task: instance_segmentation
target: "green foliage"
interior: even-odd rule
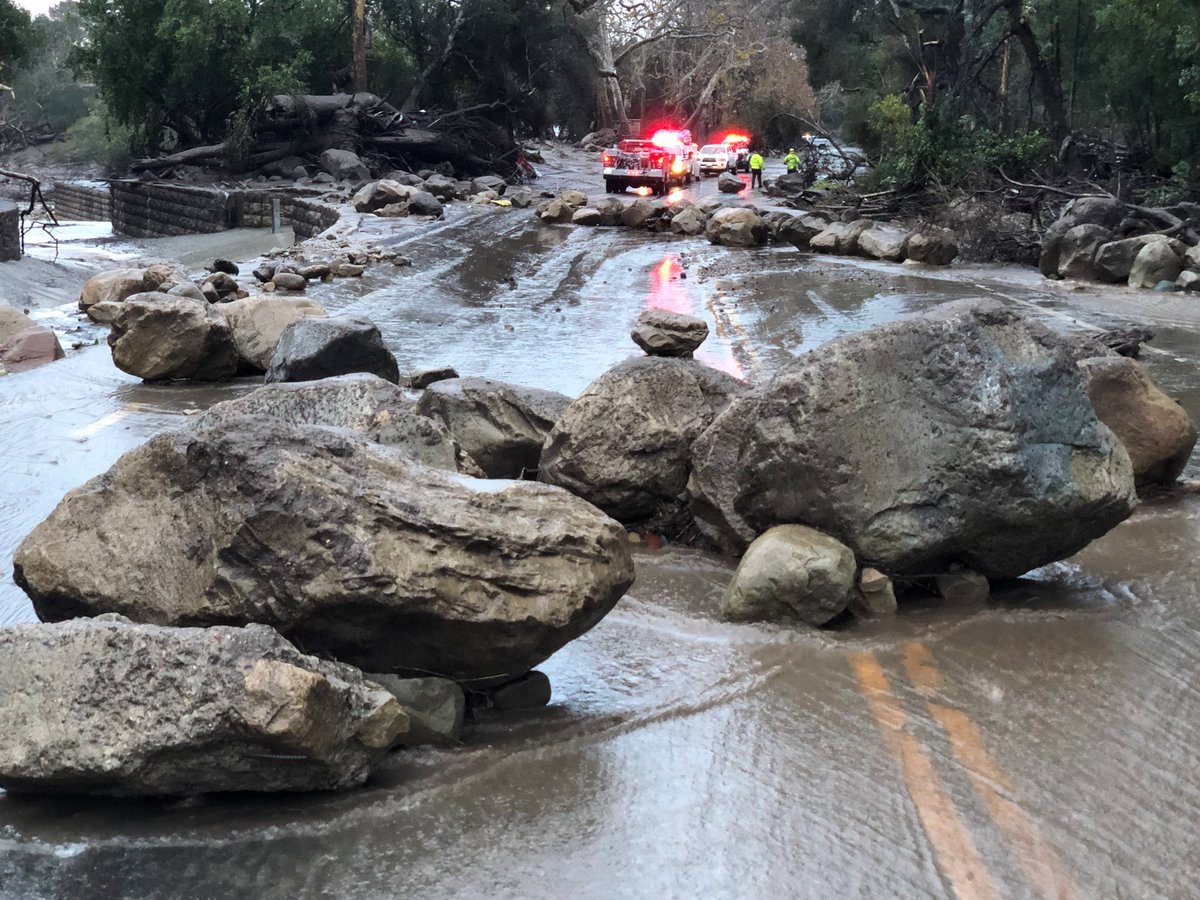
[[[38,52],[16,71],[11,83],[15,94],[15,107],[19,119],[26,127],[47,126],[58,134],[88,113],[88,102],[96,93],[93,86],[77,82],[67,64],[68,57],[73,47],[85,40],[86,34],[75,3],[65,2],[51,9],[48,14],[33,20],[32,27]]]
[[[95,99],[87,103],[88,113],[66,129],[63,141],[53,146],[56,154],[65,160],[74,161],[94,161],[111,171],[121,170],[128,165],[133,134],[131,130],[115,123],[111,118],[102,101]]]
[[[15,5],[11,0],[0,0],[0,78],[9,79],[17,65],[28,58],[36,47],[36,36],[28,12]]]
[[[872,186],[881,189],[907,187],[922,187],[932,183],[948,186],[967,186],[982,176],[993,178],[1000,169],[1011,176],[1019,176],[1050,161],[1049,145],[1040,132],[1027,132],[1006,136],[976,125],[970,116],[961,116],[952,118],[923,114],[915,122],[911,121],[908,109],[893,98],[883,98],[874,105],[868,117],[879,143],[879,160],[870,177]]]

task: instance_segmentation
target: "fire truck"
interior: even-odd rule
[[[649,191],[652,195],[665,195],[674,187],[685,186],[700,178],[698,147],[693,143],[690,131],[658,130],[650,139],[624,140],[616,146],[603,151],[602,162],[606,188],[609,193],[620,193],[631,187]]]

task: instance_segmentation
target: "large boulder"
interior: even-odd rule
[[[508,188],[508,184],[504,178],[494,174],[474,178],[471,182],[471,187],[472,193],[476,194],[488,191],[492,191],[499,195],[503,195]]]
[[[600,376],[567,409],[552,430],[542,453],[539,480],[566,488],[626,523],[640,522],[686,502],[692,443],[745,387],[739,380],[690,360],[643,357],[624,362]]]
[[[904,251],[909,232],[896,226],[883,224],[875,224],[863,231],[858,237],[858,252],[865,257],[881,260],[898,262],[904,259]]]
[[[1068,231],[1080,225],[1097,225],[1113,232],[1127,215],[1128,207],[1119,200],[1109,197],[1086,197],[1074,200],[1066,206],[1061,216],[1050,226],[1044,238],[1039,263],[1040,271],[1047,277],[1057,277],[1060,266],[1060,253],[1063,239]]]
[[[443,208],[439,199],[429,192],[397,181],[384,179],[367,184],[357,191],[350,200],[357,213],[375,213],[391,217],[414,215],[422,215],[440,218],[443,214]]]
[[[527,671],[601,620],[628,588],[634,573],[625,532],[618,524],[567,492],[532,482],[480,481],[416,464],[403,453],[343,430],[289,423],[272,417],[225,417],[211,427],[160,435],[120,458],[109,471],[70,493],[23,542],[14,556],[14,577],[30,596],[43,622],[115,610],[137,621],[168,625],[267,623],[310,652],[328,654],[369,671],[446,677],[459,681],[507,681]]]
[[[1154,288],[1162,281],[1174,281],[1184,269],[1183,260],[1170,241],[1159,241],[1146,244],[1141,248],[1134,260],[1128,280],[1128,286],[1138,288]]]
[[[394,356],[384,343],[378,327],[367,318],[359,316],[341,316],[328,318],[303,318],[290,325],[284,330],[270,359],[266,372],[266,382],[309,381],[357,372],[373,373],[394,383],[399,382],[399,366]]]
[[[318,163],[321,169],[339,181],[359,182],[368,180],[370,176],[369,169],[359,156],[352,151],[337,149],[327,149],[321,153],[318,159]]]
[[[1124,445],[1131,459],[1136,482],[1139,486],[1157,483],[1168,484],[1176,480],[1188,462],[1197,440],[1197,428],[1183,408],[1163,392],[1136,361],[1122,356],[1102,356],[1081,361],[1079,365],[1084,374],[1089,398],[1100,420],[1111,429]]]
[[[510,384],[485,378],[470,377],[443,380],[430,385],[417,403],[416,412],[442,423],[472,460],[491,478],[516,478],[538,469],[543,445],[553,426],[571,402],[569,397],[554,392]]]
[[[631,335],[634,342],[650,356],[691,358],[694,352],[709,336],[709,326],[703,319],[660,309],[648,309],[641,313],[635,323]]]
[[[746,208],[729,208],[716,211],[709,220],[707,227],[707,236],[711,243],[734,247],[751,247],[765,242],[769,235],[769,228],[756,211]]]
[[[770,529],[753,542],[743,557],[723,597],[721,605],[723,616],[734,621],[766,621],[795,619],[813,626],[823,626],[845,611],[856,597],[857,564],[853,552],[844,544],[816,530],[798,525],[780,525]]]
[[[145,268],[126,268],[106,271],[95,275],[86,282],[80,296],[79,305],[81,310],[87,311],[93,305],[104,302],[121,302],[136,294],[157,291],[171,276],[171,270],[167,266],[156,265]]]
[[[1150,243],[1170,240],[1167,236],[1159,234],[1149,234],[1108,242],[1098,248],[1094,262],[1095,275],[1097,279],[1111,283],[1127,282],[1135,260],[1143,247]]]
[[[439,174],[434,174],[424,181],[423,185],[413,185],[417,186],[423,186],[424,190],[432,195],[441,202],[448,202],[454,200],[456,195],[456,181],[452,178]]]
[[[1084,224],[1072,227],[1063,235],[1059,248],[1058,275],[1063,278],[1083,280],[1095,280],[1097,275],[1094,263],[1100,247],[1112,241],[1113,233],[1100,225]]]
[[[809,251],[811,240],[829,226],[828,220],[818,214],[778,212],[774,214],[775,218],[771,223],[772,240],[790,243],[801,251]]]
[[[949,266],[958,255],[959,249],[953,237],[947,232],[930,229],[912,232],[907,239],[903,250],[906,261],[938,266]]]
[[[571,223],[577,210],[560,198],[556,198],[540,203],[536,209],[536,215],[539,220],[548,224],[560,224]]]
[[[299,791],[339,789],[361,785],[389,748],[408,732],[409,720],[396,699],[352,667],[306,656],[269,627],[168,628],[128,622],[117,615],[44,625],[21,625],[0,630],[0,734],[0,787],[15,793],[59,793],[134,796],[192,795],[228,791]]]
[[[847,543],[863,563],[894,575],[930,575],[959,564],[989,577],[1015,576],[1074,553],[1127,517],[1137,503],[1129,454],[1094,412],[1068,344],[1038,323],[1024,319],[995,300],[949,303],[938,311],[835,340],[799,358],[795,365],[733,402],[695,443],[690,490],[697,519],[709,535],[736,553],[774,524],[808,524]]]
[[[33,368],[63,358],[65,354],[54,331],[46,326],[32,325],[4,339],[0,339],[0,371],[16,372]]]
[[[718,189],[721,193],[738,194],[747,188],[747,183],[740,178],[736,174],[729,172],[723,172],[718,178],[717,185]]]
[[[627,227],[639,228],[658,214],[658,210],[652,201],[640,197],[626,206],[621,215],[621,224]]]
[[[670,228],[673,233],[688,236],[694,236],[704,234],[706,229],[706,222],[705,217],[695,206],[690,206],[671,217]]]
[[[220,307],[232,330],[232,339],[243,369],[253,372],[265,372],[282,335],[289,326],[303,318],[326,316],[326,312],[320,304],[308,299],[261,296],[228,302]]]
[[[839,222],[833,223],[810,240],[810,249],[815,252],[830,253],[841,255],[854,255],[859,251],[858,243],[860,236],[869,229],[876,227],[876,223],[869,220],[858,220],[849,223]]]
[[[361,435],[369,440],[395,448],[416,461],[432,467],[474,475],[483,474],[463,451],[442,423],[416,413],[411,402],[400,387],[375,375],[363,372],[313,381],[269,384],[234,399],[214,405],[193,420],[192,427],[199,429],[209,428],[222,421],[239,417],[273,418],[286,422],[342,429]]]
[[[125,300],[113,321],[108,339],[114,364],[123,371],[148,381],[183,379],[210,381],[230,378],[237,373],[239,357],[230,324],[219,310],[205,302],[181,296],[153,292],[133,295]]]

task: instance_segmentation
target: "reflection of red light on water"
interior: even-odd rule
[[[668,254],[650,270],[650,288],[645,304],[646,308],[657,309],[706,319],[697,299],[690,293],[681,278],[684,271],[677,254]],[[697,358],[705,364],[741,380],[746,380],[744,369],[725,344],[712,339],[722,337],[718,322],[718,332],[697,351]]]

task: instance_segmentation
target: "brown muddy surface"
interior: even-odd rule
[[[1147,501],[1132,519],[1077,557],[1002,587],[985,607],[953,610],[918,596],[893,620],[821,632],[724,624],[715,611],[732,566],[724,559],[678,548],[638,552],[638,583],[604,623],[548,661],[555,697],[546,710],[477,721],[459,749],[398,754],[365,790],[336,796],[238,797],[165,804],[0,798],[0,897],[424,897],[1171,897],[1192,897],[1200,880],[1200,700],[1195,673],[1200,662],[1200,495],[1182,493]],[[786,248],[728,252],[696,239],[535,225],[530,213],[458,206],[446,223],[387,236],[414,259],[412,269],[373,268],[360,282],[315,287],[310,294],[329,308],[365,314],[377,321],[404,368],[433,364],[575,394],[611,364],[637,353],[627,334],[636,312],[652,305],[707,317],[713,330],[701,359],[744,378],[759,379],[826,340],[960,297],[996,295],[1067,331],[1146,323],[1160,335],[1144,360],[1164,388],[1200,417],[1200,310],[1184,297],[1044,283],[1033,271],[959,266],[940,272],[807,256]],[[148,386],[115,370],[102,342],[40,369],[0,379],[0,455],[6,466],[0,504],[0,559],[8,570],[14,545],[73,487],[106,469],[121,453],[191,412],[255,386],[253,379],[220,386]],[[8,580],[0,585],[0,623],[29,621],[33,611]],[[549,182],[572,174],[550,165]]]

